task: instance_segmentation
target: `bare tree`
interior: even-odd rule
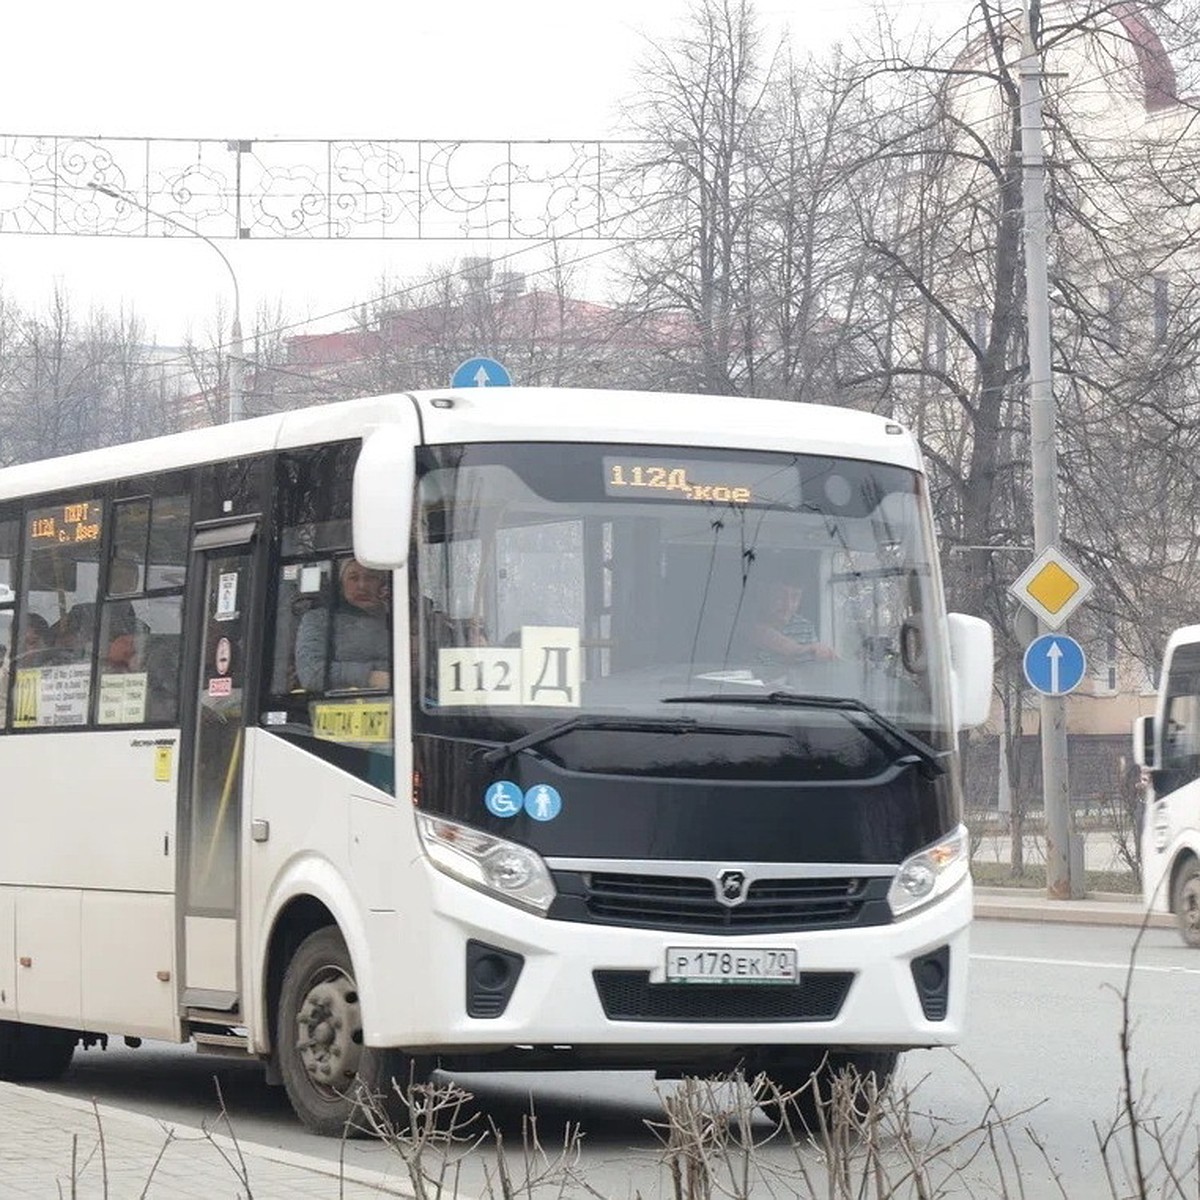
[[[761,338],[753,296],[755,284],[751,252],[754,212],[769,200],[759,166],[763,155],[760,134],[773,68],[761,62],[761,37],[749,0],[697,0],[680,37],[652,50],[643,66],[640,99],[628,109],[634,128],[649,140],[651,149],[629,163],[630,173],[655,179],[658,193],[648,200],[644,239],[632,243],[626,270],[631,305],[638,313],[684,315],[691,334],[674,350],[674,364],[691,372],[682,382],[690,389],[722,394],[754,389]]]

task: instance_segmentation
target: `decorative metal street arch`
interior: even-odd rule
[[[256,239],[511,240],[551,238],[609,240],[631,235],[630,217],[646,199],[647,177],[621,169],[636,143],[589,141],[273,140],[167,139],[0,135],[0,233],[141,236],[178,236],[189,231],[210,239]]]

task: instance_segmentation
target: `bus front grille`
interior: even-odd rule
[[[802,972],[798,984],[650,984],[648,971],[596,970],[592,976],[607,1019],[629,1021],[732,1022],[832,1021],[838,1016],[854,976],[851,972]]]
[[[552,918],[590,923],[717,934],[737,934],[843,928],[888,924],[892,918],[886,899],[890,879],[883,877],[785,878],[753,880],[742,903],[731,906],[717,901],[713,880],[699,876],[667,876],[612,873],[554,871],[558,894],[549,914]]]

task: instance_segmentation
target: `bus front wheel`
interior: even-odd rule
[[[276,1050],[282,1082],[295,1112],[310,1130],[324,1136],[361,1136],[381,1131],[404,1117],[407,1106],[402,1096],[413,1076],[414,1060],[400,1051],[369,1047],[364,1044],[361,1008],[349,953],[339,929],[332,926],[316,930],[299,945],[284,974],[277,1013]]]
[[[57,1079],[65,1072],[70,1064],[79,1035],[76,1031],[4,1021],[0,1021],[0,1078],[11,1081],[43,1081]]]
[[[1179,932],[1183,940],[1189,947],[1200,948],[1200,861],[1192,857],[1182,868],[1175,882],[1173,901],[1173,907]]]

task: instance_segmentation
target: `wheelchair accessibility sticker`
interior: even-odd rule
[[[544,822],[552,820],[558,816],[562,808],[562,800],[558,791],[550,785],[538,784],[527,790],[524,796],[524,807],[529,816],[538,821]]]
[[[484,798],[485,807],[495,816],[505,818],[514,816],[522,810],[523,800],[522,790],[513,781],[501,780],[493,783],[487,788]]]

